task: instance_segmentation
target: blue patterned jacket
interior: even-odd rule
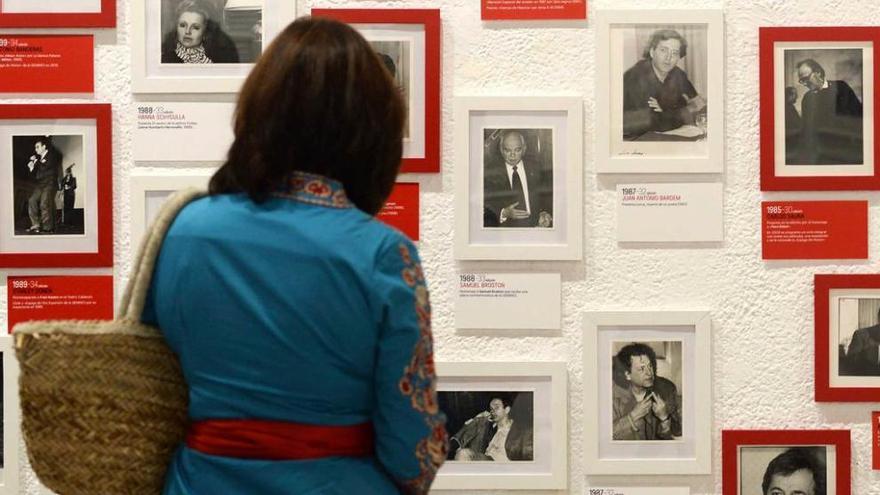
[[[285,190],[260,205],[241,195],[216,195],[187,204],[172,224],[159,256],[143,320],[158,324],[172,349],[178,354],[190,392],[191,419],[259,419],[323,425],[351,425],[371,421],[375,431],[375,456],[363,458],[343,457],[290,461],[252,460],[207,455],[182,445],[175,454],[166,477],[165,495],[426,493],[438,467],[446,457],[445,419],[437,406],[428,292],[414,245],[401,234],[354,207],[338,183],[315,175],[295,174]]]

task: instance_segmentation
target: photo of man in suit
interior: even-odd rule
[[[483,206],[484,228],[553,228],[553,152],[552,129],[484,129],[483,194]]]
[[[38,234],[43,233],[54,233],[56,225],[55,195],[60,190],[63,176],[62,163],[62,157],[59,151],[52,146],[48,138],[41,138],[34,143],[34,154],[30,156],[27,165],[31,178],[35,185],[28,200],[28,213],[31,224],[26,233]]]

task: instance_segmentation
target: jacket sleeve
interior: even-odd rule
[[[856,95],[853,89],[844,81],[840,81],[841,88],[838,97],[839,101],[837,103],[838,116],[843,115],[858,117],[863,117],[863,107],[861,102]],[[861,125],[860,120],[858,125]]]
[[[629,411],[624,412],[616,403],[613,406],[613,427],[612,438],[615,440],[636,440],[637,436],[636,435],[637,431],[633,429],[633,425],[628,416]]]
[[[624,73],[623,84],[624,97],[623,128],[624,135],[629,136],[637,136],[651,129],[653,124],[654,113],[647,103],[648,98],[640,78],[639,65],[637,64]]]
[[[375,432],[377,458],[405,494],[427,494],[437,470],[447,457],[447,434],[445,428],[445,417],[439,410],[437,399],[428,291],[415,249],[409,241],[401,239],[385,251],[377,262],[376,281],[382,296],[382,313],[374,379],[376,408],[373,417]]]
[[[866,333],[861,330],[854,331],[854,333],[846,354],[847,358],[854,358],[866,349],[868,345],[869,340],[867,337]]]
[[[473,444],[477,437],[483,429],[485,422],[484,418],[476,417],[468,420],[465,423],[450,439],[450,449],[456,449],[452,452],[454,453],[461,449],[472,449],[475,447]]]

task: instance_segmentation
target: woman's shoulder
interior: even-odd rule
[[[201,233],[209,235],[215,232],[224,235],[238,231],[246,235],[256,232],[284,232],[288,228],[303,235],[313,234],[340,248],[355,250],[361,248],[385,250],[395,248],[402,244],[409,247],[412,243],[403,233],[354,207],[338,208],[309,204],[285,198],[271,198],[261,203],[254,202],[245,193],[212,195],[192,201],[181,210],[173,226],[177,232]]]
[[[369,217],[370,226],[376,234],[377,239],[381,240],[381,244],[384,248],[392,250],[399,250],[402,246],[411,251],[415,251],[415,246],[412,240],[400,230],[373,217]]]
[[[178,232],[182,229],[203,223],[203,218],[206,213],[210,213],[211,209],[207,208],[212,203],[212,196],[206,196],[192,200],[181,208],[174,219],[169,230],[169,236],[176,232]]]

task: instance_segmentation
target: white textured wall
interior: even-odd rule
[[[479,0],[392,1],[298,0],[299,13],[305,14],[312,5],[326,7],[441,7],[443,20],[443,174],[422,177],[422,254],[432,293],[437,359],[442,361],[495,360],[566,360],[569,372],[569,493],[583,493],[588,485],[624,485],[634,480],[609,477],[585,478],[581,463],[582,414],[585,401],[582,389],[580,313],[585,310],[711,309],[714,322],[714,476],[639,479],[638,481],[690,485],[694,494],[718,494],[721,490],[720,429],[725,428],[843,428],[853,430],[853,494],[880,495],[880,476],[870,470],[870,404],[817,404],[813,402],[812,275],[817,272],[877,272],[876,228],[871,227],[871,261],[832,265],[819,262],[761,262],[759,202],[763,199],[870,199],[873,220],[877,217],[877,194],[858,193],[796,193],[763,195],[759,192],[758,127],[758,27],[777,25],[880,25],[880,9],[859,0],[591,0],[590,17],[597,8],[724,8],[726,16],[726,99],[725,244],[719,248],[620,249],[615,242],[614,178],[597,179],[593,167],[595,104],[595,35],[592,23],[482,23],[479,18]],[[584,210],[586,240],[583,263],[471,263],[462,267],[452,258],[454,164],[452,107],[454,95],[584,95]],[[452,311],[456,272],[460,269],[475,270],[526,269],[563,272],[563,328],[561,334],[545,338],[519,333],[504,337],[455,333]],[[114,104],[115,253],[117,284],[122,284],[130,265],[128,178],[133,168],[131,147],[134,101],[130,92],[130,0],[120,0],[118,30],[99,33],[96,51],[96,101]],[[22,493],[38,494],[34,474],[25,466],[22,471]],[[0,288],[0,323],[5,329],[6,287]],[[635,177],[622,180],[647,181],[658,177]]]

